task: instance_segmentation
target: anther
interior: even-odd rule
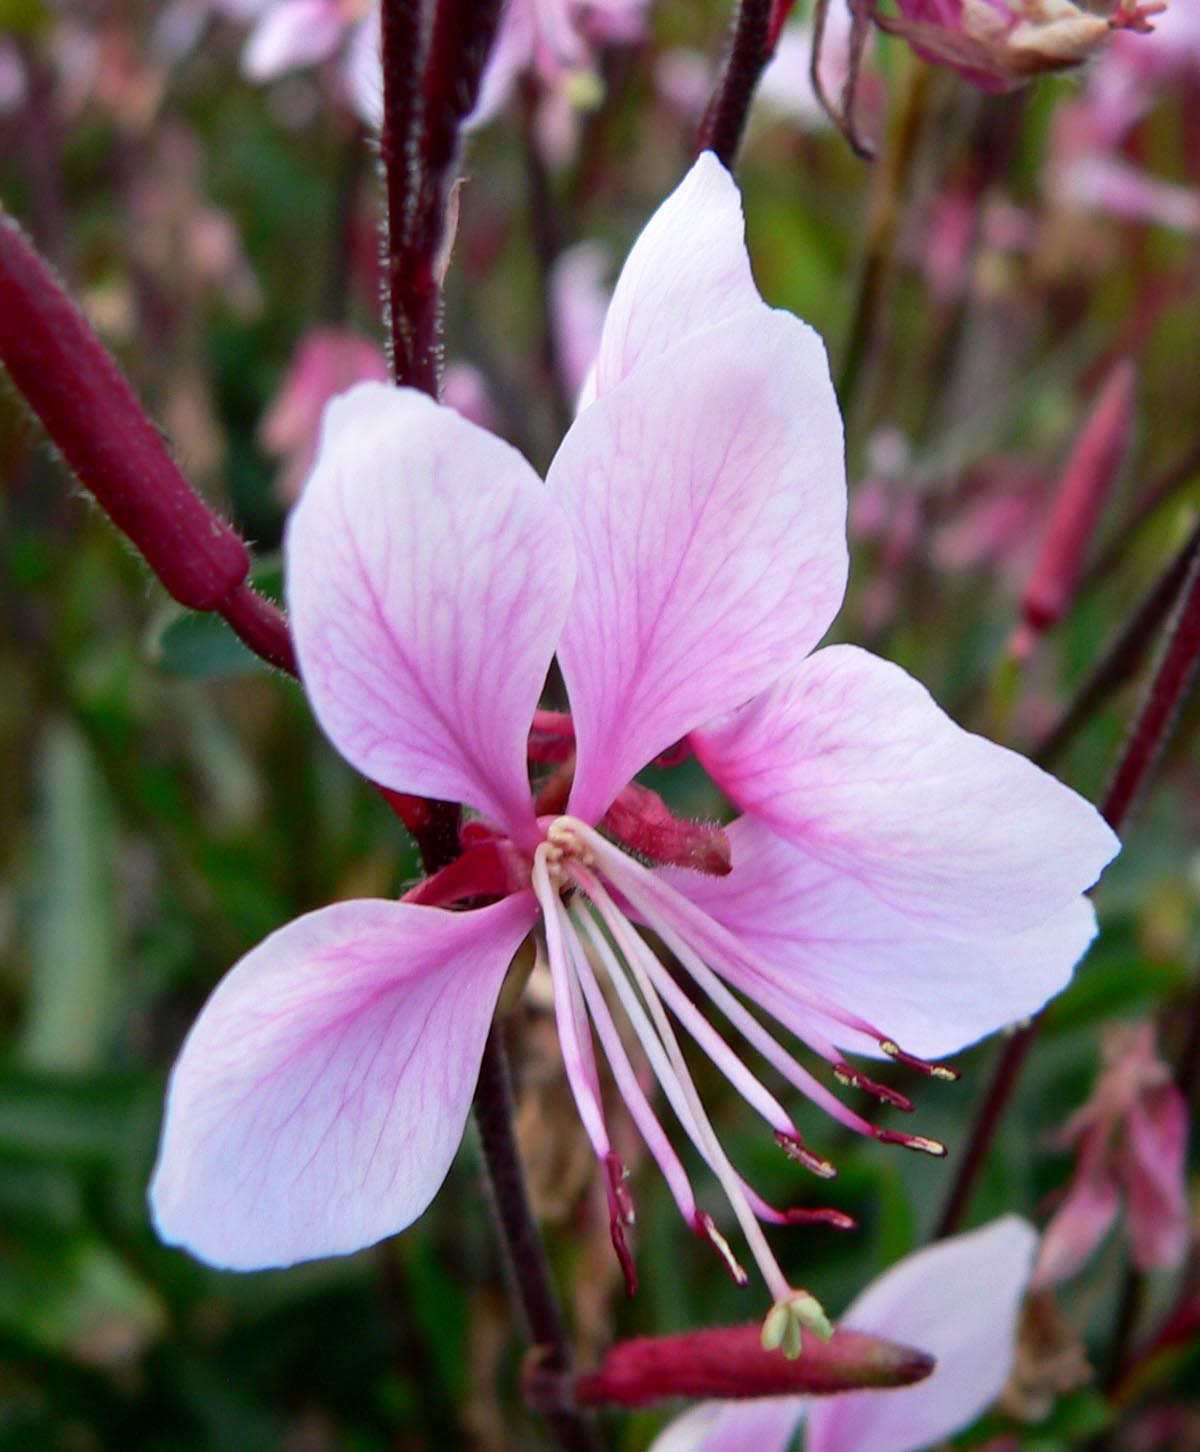
[[[883,1039],[879,1041],[880,1050],[890,1058],[928,1076],[947,1082],[955,1082],[961,1078],[961,1072],[946,1065],[933,1063],[913,1055],[902,1049],[895,1041]]]
[[[795,1207],[782,1212],[788,1224],[823,1224],[839,1230],[851,1231],[858,1229],[858,1223],[853,1217],[837,1209],[830,1207],[811,1208]]]
[[[838,1173],[836,1165],[809,1149],[798,1135],[777,1131],[775,1135],[776,1142],[789,1158],[823,1179],[834,1179]]]
[[[875,1128],[873,1132],[876,1139],[884,1143],[898,1144],[906,1148],[943,1159],[947,1153],[946,1147],[939,1141],[924,1136],[910,1135],[893,1129]]]
[[[882,1102],[906,1112],[913,1112],[915,1107],[911,1100],[889,1086],[878,1083],[843,1063],[835,1063],[832,1067],[833,1075],[838,1082],[848,1087],[852,1087],[868,1094]]]
[[[749,1284],[749,1275],[737,1260],[728,1241],[716,1227],[711,1216],[704,1212],[698,1212],[692,1225],[697,1234],[711,1243],[723,1260],[734,1282],[741,1288]]]

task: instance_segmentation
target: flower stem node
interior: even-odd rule
[[[761,1337],[763,1348],[768,1351],[781,1350],[787,1360],[796,1360],[803,1351],[803,1330],[810,1331],[826,1342],[833,1336],[833,1328],[820,1302],[807,1291],[797,1291],[790,1296],[777,1302],[768,1313],[763,1323]]]

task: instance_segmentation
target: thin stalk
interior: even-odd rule
[[[838,388],[843,413],[848,416],[870,359],[878,352],[896,267],[896,250],[903,212],[925,127],[931,84],[931,68],[917,65],[908,75],[894,141],[885,151],[875,170],[867,217],[865,253]]]
[[[512,1298],[521,1311],[528,1336],[537,1353],[537,1382],[566,1387],[570,1385],[572,1361],[570,1345],[543,1246],[529,1199],[513,1127],[513,1098],[501,1026],[493,1024],[487,1040],[474,1101],[474,1117],[485,1161],[493,1208],[505,1254],[505,1268]],[[540,1407],[565,1452],[599,1452],[600,1444],[591,1422],[579,1409],[566,1403]]]
[[[698,138],[697,151],[712,150],[726,167],[731,169],[739,148],[759,80],[774,51],[772,32],[773,0],[739,0],[725,61],[717,85],[702,122]]]
[[[529,213],[537,278],[543,364],[549,386],[556,430],[564,434],[571,421],[574,403],[565,377],[555,318],[553,283],[554,266],[563,249],[562,226],[556,209],[549,175],[539,147],[535,124],[538,93],[536,81],[529,81],[521,89],[521,137],[528,191]]]
[[[1179,708],[1200,662],[1200,549],[1193,550],[1181,601],[1164,649],[1099,809],[1113,830],[1118,832],[1128,823],[1163,753]],[[963,1219],[1001,1119],[1010,1102],[1021,1071],[1042,1022],[1040,1015],[1009,1039],[999,1055],[968,1141],[967,1150],[935,1231],[935,1240],[951,1234]]]

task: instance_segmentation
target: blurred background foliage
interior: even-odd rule
[[[434,1208],[404,1236],[363,1254],[274,1274],[220,1275],[157,1243],[144,1208],[166,1074],[187,1027],[222,971],[265,934],[298,913],[347,895],[396,894],[418,875],[417,857],[398,822],[322,740],[297,689],[250,657],[218,621],[181,616],[70,479],[10,388],[0,388],[0,861],[0,1448],[20,1452],[385,1449],[539,1447],[543,1435],[515,1393],[522,1351],[507,1309],[470,1135]],[[1195,235],[1074,206],[1055,193],[1055,115],[1081,95],[1079,79],[1050,79],[1015,97],[986,97],[883,40],[872,51],[882,160],[864,166],[833,131],[760,104],[741,161],[751,251],[762,292],[824,333],[843,387],[853,488],[851,597],[836,632],[899,659],[966,723],[1028,750],[1040,740],[1194,522],[1200,476],[1200,264]],[[277,595],[285,501],[260,428],[299,344],[316,324],[352,325],[378,341],[374,153],[320,70],[254,89],[238,73],[239,29],[209,16],[184,46],[170,39],[181,5],[0,0],[0,36],[25,67],[25,87],[0,116],[0,190],[115,350],[195,485],[256,543],[261,584]],[[686,45],[713,66],[728,16],[713,0],[657,0],[643,41],[605,55],[603,96],[563,166],[535,161],[519,103],[470,140],[447,303],[447,353],[486,378],[498,428],[544,467],[558,437],[545,345],[547,249],[595,238],[608,248],[609,274],[691,155],[695,118],[664,97],[663,58]],[[1102,1023],[1159,1013],[1167,1057],[1181,1053],[1193,1018],[1200,796],[1192,705],[1120,859],[1097,895],[1104,931],[1073,987],[1056,1002],[971,1211],[976,1223],[1011,1207],[1042,1218],[1071,1170],[1051,1134],[1093,1085]],[[681,1224],[657,1175],[635,1169],[640,1295],[626,1303],[609,1248],[603,1198],[560,1071],[547,1004],[529,999],[511,1017],[521,1140],[583,1363],[618,1335],[743,1319],[757,1313]],[[802,1106],[800,1126],[841,1168],[828,1200],[860,1219],[858,1234],[799,1228],[773,1237],[786,1268],[836,1310],[931,1230],[997,1045],[964,1053],[960,1085],[918,1084],[919,1129],[951,1146],[949,1165],[853,1140]],[[1089,558],[1103,564],[1022,670],[1005,651],[1058,472],[1109,362],[1128,353],[1139,365],[1135,433]],[[1102,1369],[1125,1251],[1117,1237],[1058,1303],[1043,1304],[1004,1408],[961,1440],[1058,1452],[1104,1434],[1118,1411],[1085,1365]],[[1198,1448],[1195,1346],[1153,1363],[1129,1402],[1129,1448]],[[1200,76],[1164,91],[1132,142],[1139,162],[1179,186],[1200,186]],[[797,1173],[703,1065],[695,1066],[726,1142],[768,1200],[793,1197]],[[1121,744],[1137,682],[1113,692],[1055,763],[1063,777],[1095,798]],[[717,813],[701,775],[685,767],[655,779],[679,811]],[[648,1412],[604,1424],[612,1447],[644,1448],[662,1416]],[[1174,1407],[1173,1440],[1153,1440],[1142,1407]],[[1154,1278],[1147,1326],[1175,1301],[1178,1279]],[[1131,523],[1157,489],[1164,501],[1136,530]],[[968,235],[945,267],[964,205]],[[916,138],[897,161],[904,124]]]

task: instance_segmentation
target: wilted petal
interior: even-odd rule
[[[1126,1114],[1123,1144],[1118,1163],[1127,1199],[1128,1226],[1134,1263],[1143,1270],[1176,1268],[1185,1255],[1190,1236],[1189,1211],[1186,1178],[1186,1154],[1188,1135],[1187,1102],[1174,1084],[1165,1084],[1132,1104]]]
[[[303,681],[319,721],[338,749],[358,770],[393,790],[465,802],[495,818],[528,844],[534,823],[525,762],[525,742],[570,595],[574,566],[571,538],[559,510],[525,460],[511,447],[413,390],[365,383],[332,403],[326,415],[316,466],[290,521],[287,537],[288,593]]]
[[[918,1452],[968,1424],[996,1398],[1011,1370],[1018,1312],[1030,1272],[1037,1238],[1031,1227],[1016,1216],[1007,1216],[980,1230],[936,1244],[904,1259],[871,1285],[847,1311],[840,1324],[921,1347],[938,1358],[933,1375],[913,1388],[882,1392],[858,1392],[810,1402],[807,1452]]]
[[[1092,805],[1023,757],[956,726],[919,683],[898,667],[852,646],[837,646],[818,652],[771,690],[725,722],[692,736],[697,753],[723,790],[744,810],[758,816],[782,836],[856,877],[882,899],[917,921],[945,930],[1015,932],[1046,920],[1091,886],[1120,844]]]
[[[806,1403],[800,1397],[781,1397],[749,1402],[708,1402],[697,1405],[670,1423],[653,1442],[648,1452],[786,1452],[803,1417]]]
[[[1102,1175],[1079,1177],[1044,1231],[1039,1250],[1034,1282],[1039,1287],[1056,1285],[1071,1279],[1083,1268],[1111,1229],[1119,1210],[1119,1198],[1115,1185]]]
[[[956,1051],[990,1033],[1032,1014],[1064,986],[1095,932],[1094,910],[1080,897],[1044,924],[1017,934],[968,940],[950,938],[889,908],[853,877],[781,839],[753,818],[741,817],[725,829],[732,852],[733,872],[721,878],[676,869],[669,880],[749,949],[795,977],[798,984],[867,1019],[910,1052],[933,1059]],[[878,1044],[855,1030],[828,1020],[822,1028],[843,1049],[879,1056]]]
[[[330,0],[284,0],[267,9],[249,37],[242,56],[242,68],[248,79],[259,82],[271,81],[289,71],[322,61],[333,52],[341,38],[343,23],[338,5]]]
[[[159,1234],[215,1265],[237,1269],[261,1268],[357,1250],[407,1226],[422,1213],[444,1178],[460,1140],[494,1006],[509,962],[536,915],[530,893],[465,914],[384,901],[346,902],[304,916],[270,936],[223,978],[191,1030],[173,1073],[151,1203]]]
[[[571,701],[580,756],[570,811],[594,822],[628,780],[653,757],[702,722],[745,701],[798,662],[823,634],[840,603],[846,581],[845,492],[841,423],[823,346],[816,334],[789,314],[763,310],[720,325],[641,367],[577,418],[550,468],[549,485],[571,520],[579,563],[575,592],[559,651]]]
[[[603,395],[639,364],[661,355],[687,337],[751,309],[765,308],[753,280],[744,241],[744,225],[740,195],[730,174],[712,152],[701,153],[683,181],[654,214],[632,248],[619,277],[604,326],[594,382],[595,394]]]

